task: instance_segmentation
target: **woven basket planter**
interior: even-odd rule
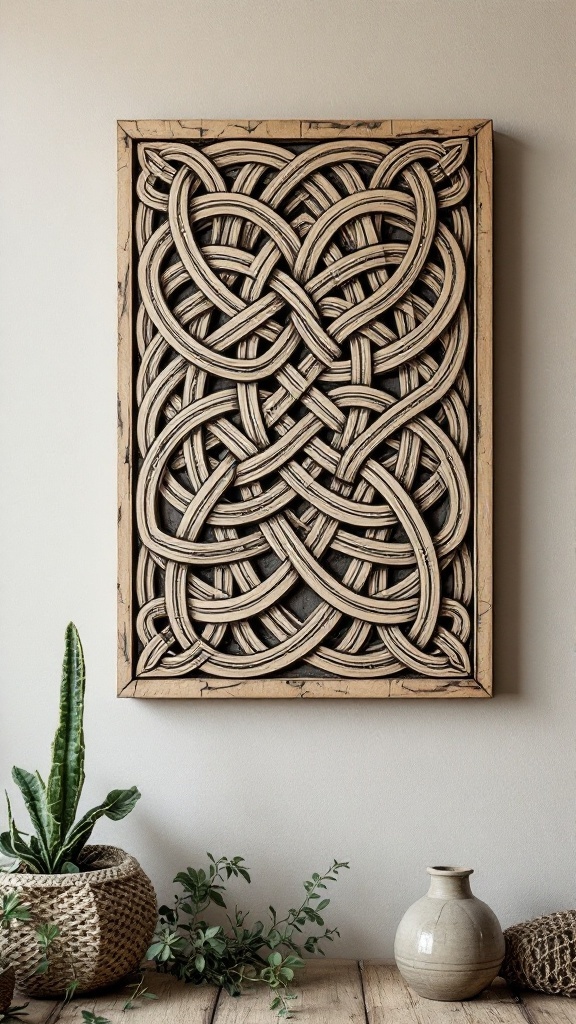
[[[72,980],[77,979],[77,994],[113,984],[140,966],[154,931],[156,920],[156,896],[150,881],[136,860],[118,848],[107,846],[85,847],[80,864],[81,872],[77,874],[44,875],[28,873],[0,874],[0,894],[16,891],[31,911],[32,920],[27,922],[15,921],[8,930],[0,931],[0,958],[15,966],[17,987],[32,997],[61,997]],[[48,951],[49,968],[43,975],[34,973],[41,956],[34,931],[42,922],[57,925],[60,932]]]
[[[511,985],[555,995],[576,996],[576,911],[567,911],[552,914],[513,926],[505,931],[506,952],[501,974]]]
[[[9,967],[3,970],[0,969],[0,1013],[5,1013],[9,1008],[12,1002],[15,983],[15,972],[13,967]]]

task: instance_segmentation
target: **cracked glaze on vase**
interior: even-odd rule
[[[426,869],[431,877],[428,893],[410,907],[402,919],[396,934],[394,952],[397,965],[404,979],[419,995],[430,999],[451,1001],[470,998],[478,994],[494,980],[503,961],[505,945],[502,930],[497,918],[490,908],[472,894],[469,879],[473,869],[439,866]]]

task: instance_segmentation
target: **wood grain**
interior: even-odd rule
[[[308,962],[302,977],[298,979],[298,998],[293,1004],[297,1014],[295,1019],[306,1024],[365,1024],[365,1014],[359,968],[355,962],[345,961]],[[274,1017],[270,1010],[270,993],[261,986],[252,986],[240,999],[233,999],[225,993],[221,994],[215,1013],[214,1024],[270,1024]]]
[[[27,1024],[54,1024],[59,1018],[63,1005],[62,1001],[56,1000],[44,1000],[36,999],[30,1000],[20,992],[16,991],[14,995],[13,1002],[13,1006],[23,1006],[27,1004],[25,1017],[23,1017]]]
[[[120,692],[130,683],[133,672],[132,558],[133,542],[132,519],[132,428],[134,417],[132,397],[132,340],[133,336],[132,303],[132,139],[118,124],[118,390],[117,413],[118,448],[118,574],[117,597],[118,625],[117,644],[118,688]]]
[[[484,699],[489,696],[485,689],[473,680],[467,681],[466,685],[460,680],[448,681],[442,686],[437,679],[371,680],[355,679],[335,680],[313,678],[284,679],[270,678],[247,680],[227,680],[144,678],[130,680],[119,696],[177,699],[234,699],[240,697],[248,699],[307,699],[320,698],[331,699],[434,698],[455,699],[467,697]]]
[[[45,1024],[55,1024],[57,1018],[62,1024],[78,1024],[83,1010],[95,1012],[99,1015],[111,1020],[116,1024],[133,1016],[145,1024],[212,1024],[213,1016],[219,993],[216,987],[187,985],[168,975],[163,975],[153,970],[146,972],[146,985],[148,991],[157,995],[158,999],[154,1001],[140,1000],[136,1009],[127,1013],[122,1011],[130,993],[130,989],[122,988],[106,993],[75,999],[60,1009],[59,1017],[46,1020]]]
[[[492,689],[493,583],[492,558],[493,488],[493,426],[492,403],[493,358],[492,345],[493,319],[492,267],[493,221],[492,184],[493,175],[492,123],[488,122],[478,133],[475,140],[476,153],[475,240],[474,291],[476,298],[476,307],[474,348],[476,353],[475,378],[474,382],[477,398],[474,410],[476,500],[475,505],[476,630],[475,675],[480,685],[491,695]]]
[[[491,695],[491,126],[490,122],[354,121],[197,121],[119,122],[119,478],[118,694],[127,697],[482,697]],[[468,138],[472,139],[474,197],[469,217]],[[466,303],[469,276],[476,296],[472,335]],[[310,139],[309,148],[293,153],[287,139]],[[474,470],[472,488],[464,465],[470,449]],[[466,365],[472,336],[472,381]],[[134,309],[136,264],[140,302]]]
[[[136,139],[209,139],[250,135],[259,138],[297,139],[302,138],[328,138],[344,134],[348,137],[412,137],[416,136],[446,138],[456,136],[473,136],[491,122],[486,119],[409,120],[369,119],[348,120],[344,119],[300,120],[233,119],[229,120],[199,119],[158,119],[118,120],[118,126],[130,137]]]
[[[576,1024],[576,1001],[526,991],[515,995],[500,978],[477,998],[464,1002],[442,1003],[420,998],[406,986],[395,966],[375,961],[357,961],[328,959],[309,961],[297,984],[298,997],[294,1004],[300,1024]],[[157,1001],[141,1004],[136,1012],[144,1024],[272,1024],[275,1018],[269,1009],[270,995],[264,987],[249,987],[241,998],[233,999],[216,988],[186,985],[169,976],[146,972],[146,985],[160,997]],[[127,1016],[122,1012],[127,995],[126,988],[76,999],[67,1006],[55,1002],[30,1000],[27,1019],[32,1024],[77,1024],[83,1010],[89,1010],[120,1024]]]
[[[534,992],[523,991],[517,995],[523,1010],[524,1020],[529,1024],[576,1024],[576,1000],[568,998],[542,994]]]
[[[395,966],[366,962],[362,966],[363,990],[368,1024],[521,1024],[524,1020],[520,1006],[499,979],[487,990],[475,999],[464,1002],[439,1002],[421,998],[406,985]]]

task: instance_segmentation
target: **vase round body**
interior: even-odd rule
[[[69,984],[75,980],[77,994],[113,984],[140,966],[153,934],[156,921],[156,898],[152,884],[136,860],[118,848],[107,846],[86,846],[79,862],[80,872],[73,874],[34,874],[23,871],[0,875],[0,897],[11,892],[16,893],[30,912],[30,921],[12,921],[9,928],[0,930],[0,958],[15,967],[17,987],[30,997],[63,997]],[[35,930],[42,924],[56,925],[59,932],[47,951],[48,968],[42,973],[37,970],[41,956]]]
[[[394,949],[397,966],[405,981],[421,996],[429,999],[450,1001],[468,999],[478,994],[494,980],[498,973],[504,957],[505,945],[502,930],[497,918],[490,908],[472,894],[469,880],[472,870],[454,867],[434,867],[426,869],[431,877],[428,894],[411,906],[404,916],[397,930]]]

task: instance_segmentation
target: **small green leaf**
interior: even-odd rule
[[[65,1004],[69,1002],[72,998],[78,987],[79,983],[78,979],[71,980],[66,989],[64,999]],[[111,1023],[105,1020],[104,1024],[109,1024]],[[93,1023],[96,1024],[96,1022]]]
[[[134,807],[141,795],[138,788],[134,786],[127,790],[114,790],[110,792],[102,803],[89,811],[71,828],[58,852],[58,861],[63,862],[70,861],[74,862],[89,839],[96,822],[100,817],[105,816],[113,820],[119,820],[126,816]]]
[[[8,927],[12,920],[27,921],[31,919],[31,914],[29,908],[22,902],[20,894],[16,892],[5,893],[2,899],[2,903],[0,909],[0,922],[3,927]]]
[[[111,1022],[108,1018],[98,1015],[91,1011],[83,1010],[82,1013],[82,1017],[85,1023],[86,1024],[111,1024]]]
[[[273,952],[268,956],[268,960],[269,964],[273,967],[278,967],[282,962],[282,955],[278,952]]]
[[[220,893],[213,888],[209,889],[209,895],[212,902],[221,907],[226,909],[226,904],[223,898]]]
[[[12,768],[12,777],[22,795],[32,824],[35,831],[39,852],[46,864],[50,868],[49,835],[55,824],[47,806],[46,796],[44,784],[38,774],[33,774],[17,767]]]

